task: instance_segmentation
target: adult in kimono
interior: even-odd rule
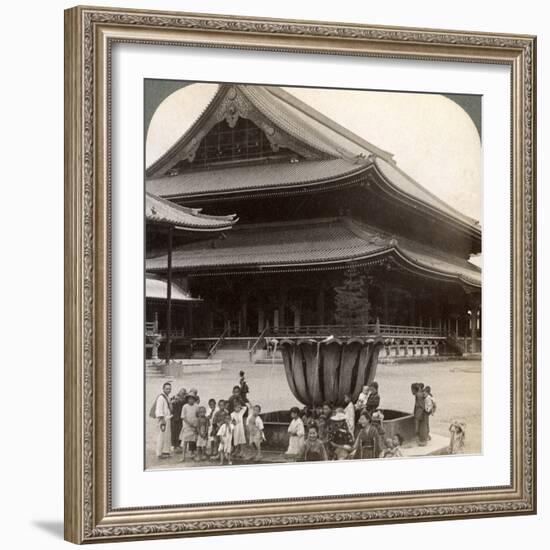
[[[415,433],[418,446],[426,446],[428,441],[429,431],[429,414],[426,413],[424,388],[424,384],[420,383],[413,383],[411,386],[411,392],[414,397],[414,405],[413,414],[415,421]]]
[[[156,453],[157,457],[162,459],[170,456],[171,432],[170,420],[172,416],[172,407],[169,398],[172,388],[171,383],[167,382],[162,385],[162,392],[157,396],[155,404],[155,416],[157,423],[157,436]]]
[[[176,453],[181,453],[182,451],[180,434],[182,427],[181,411],[183,406],[186,402],[187,392],[186,388],[181,388],[176,395],[171,399],[172,413],[172,417],[170,422],[171,426],[171,443],[173,448]]]
[[[384,431],[382,428],[383,414],[379,411],[375,411],[369,421],[368,413],[362,413],[359,419],[359,424],[361,428],[358,434],[353,447],[352,457],[356,459],[363,459],[380,458],[382,452],[384,448]]]
[[[377,382],[373,381],[369,386],[369,391],[365,407],[365,411],[368,417],[372,417],[373,413],[378,409],[380,405],[380,401],[379,386]]]

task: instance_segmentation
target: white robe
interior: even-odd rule
[[[166,397],[162,394],[157,397],[155,408],[155,416],[157,420],[157,428],[158,432],[157,435],[156,454],[158,458],[163,454],[170,453],[171,437],[170,420],[172,414]],[[164,424],[164,432],[162,427]]]
[[[350,433],[354,438],[355,430],[355,408],[352,402],[351,402],[345,407],[344,412],[346,416],[346,422]]]
[[[226,454],[230,454],[232,449],[232,445],[233,425],[224,423],[220,427],[216,435],[218,436],[219,440],[218,452],[222,452]]]
[[[247,410],[247,407],[242,407],[238,412],[234,410],[231,414],[231,419],[235,421],[233,432],[233,444],[235,445],[246,444],[246,439],[245,428],[243,418]]]
[[[287,450],[285,454],[293,456],[297,456],[301,455],[303,449],[304,443],[305,430],[303,422],[300,418],[294,418],[290,423],[288,428],[289,438],[289,445]]]

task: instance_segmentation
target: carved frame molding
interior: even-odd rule
[[[535,204],[535,81],[536,37],[527,36],[264,19],[79,7],[65,11],[65,393],[65,538],[76,543],[178,536],[205,535],[460,518],[536,513],[535,368]],[[335,54],[506,64],[512,71],[512,299],[512,457],[510,486],[409,493],[343,496],[140,509],[113,509],[111,504],[110,435],[110,234],[110,48],[113,42],[127,42]]]

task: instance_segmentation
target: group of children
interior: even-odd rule
[[[200,405],[200,398],[196,389],[189,390],[181,389],[171,401],[172,409],[172,446],[175,453],[182,453],[182,463],[191,458],[198,462],[210,459],[214,461],[219,460],[220,464],[231,463],[233,458],[244,458],[245,446],[249,445],[255,451],[252,459],[257,461],[261,459],[261,445],[265,439],[263,422],[260,416],[261,410],[260,405],[251,406],[248,398],[249,388],[245,378],[245,373],[241,371],[238,385],[234,386],[231,396],[227,399],[209,399],[207,407]]]
[[[380,402],[379,387],[377,382],[373,382],[369,385],[365,386],[354,404],[350,395],[344,396],[344,406],[333,407],[329,402],[317,407],[305,408],[301,411],[295,406],[290,411],[291,420],[288,428],[289,444],[285,455],[292,460],[314,461],[327,460],[342,460],[356,458],[385,458],[402,456],[401,446],[404,440],[398,433],[391,438],[385,438],[385,433],[382,427],[383,413],[378,409]]]
[[[167,411],[155,414],[160,420],[158,455],[161,459],[170,455],[162,446],[164,418],[170,417],[172,452],[183,454],[182,463],[192,458],[196,461],[212,460],[230,464],[234,458],[258,461],[262,459],[262,444],[266,440],[260,405],[251,405],[248,398],[249,388],[245,378],[245,372],[241,371],[238,385],[234,385],[231,396],[227,399],[209,399],[206,407],[202,405],[196,388],[188,391],[182,389],[168,401],[169,389],[160,395],[156,402],[157,410],[164,407]],[[356,458],[386,458],[403,456],[401,448],[404,440],[399,433],[387,438],[382,426],[384,417],[379,407],[380,399],[378,382],[374,381],[363,389],[354,403],[349,395],[344,396],[343,406],[336,406],[326,403],[320,406],[290,409],[290,422],[288,428],[288,447],[285,454],[288,460],[318,461],[325,460],[342,460]],[[415,416],[417,435],[421,444],[429,438],[429,426],[428,417],[435,412],[436,404],[430,387],[416,382],[411,388],[415,398]],[[455,442],[459,453],[462,444],[460,426],[453,426]]]

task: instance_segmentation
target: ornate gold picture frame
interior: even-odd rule
[[[536,38],[531,36],[388,27],[374,27],[351,24],[264,19],[104,8],[76,7],[65,11],[65,539],[80,543],[361,525],[536,513],[536,348],[535,243],[536,231],[536,134],[535,109],[536,87]],[[317,497],[311,498],[226,502],[196,505],[113,508],[112,495],[111,435],[112,383],[110,316],[111,212],[111,133],[112,47],[117,43],[285,52],[491,64],[507,65],[511,72],[511,236],[512,247],[511,278],[511,439],[510,484],[505,486]]]

